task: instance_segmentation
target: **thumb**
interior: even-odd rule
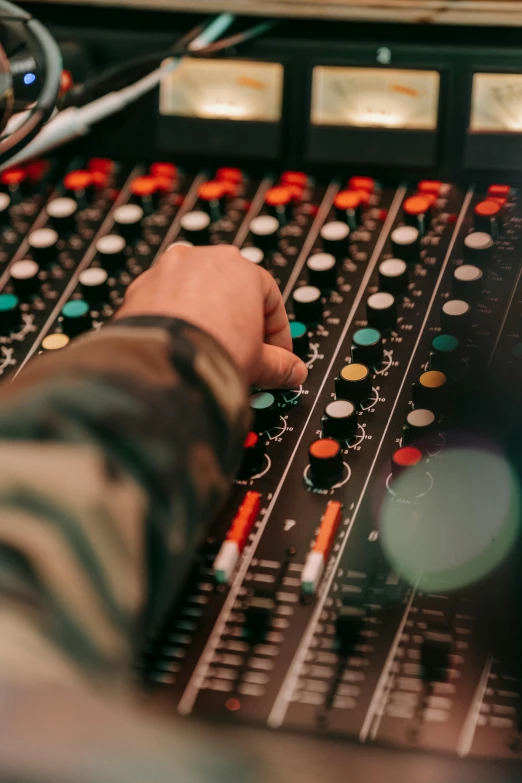
[[[303,383],[307,378],[308,370],[305,364],[294,354],[278,346],[263,344],[260,363],[255,372],[255,377],[252,382],[260,388],[293,388]]]

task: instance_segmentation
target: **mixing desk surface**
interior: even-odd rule
[[[294,350],[310,367],[306,384],[290,391],[251,389],[252,427],[245,441],[242,466],[224,508],[209,527],[177,604],[140,650],[135,677],[152,701],[168,711],[233,726],[239,737],[248,725],[286,731],[257,734],[286,742],[321,779],[345,780],[347,765],[354,765],[356,780],[479,782],[519,780],[522,761],[522,631],[520,598],[522,435],[522,198],[518,183],[521,165],[520,52],[509,50],[505,74],[499,74],[495,52],[434,45],[354,42],[351,56],[341,56],[343,42],[333,39],[327,53],[310,38],[294,44],[279,39],[252,48],[243,60],[191,61],[155,95],[147,153],[136,163],[145,128],[138,110],[130,117],[121,161],[92,155],[110,153],[113,129],[63,156],[10,169],[0,174],[0,375],[14,377],[32,356],[61,350],[78,334],[102,328],[122,302],[127,286],[172,244],[234,244],[247,260],[265,267],[278,283],[290,317]],[[70,55],[63,25],[54,30]],[[306,115],[306,133],[291,130]],[[292,732],[307,735],[306,743],[292,741]]]

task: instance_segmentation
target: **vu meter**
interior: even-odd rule
[[[516,132],[522,130],[522,74],[475,73],[473,81],[470,122],[470,130],[475,131],[504,132]]]
[[[211,119],[275,122],[281,120],[281,114],[283,79],[283,66],[277,63],[271,63],[241,60],[225,61],[186,58],[174,73],[162,81],[160,95],[160,111],[164,115]]]
[[[315,66],[313,75],[312,106],[311,118],[314,125],[327,125],[422,130],[436,130],[437,124],[440,77],[438,71],[325,66]]]

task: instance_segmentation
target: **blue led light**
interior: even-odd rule
[[[24,79],[23,79],[25,84],[28,85],[32,84],[36,79],[36,75],[33,73],[29,73],[25,74]]]

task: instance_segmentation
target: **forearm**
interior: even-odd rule
[[[0,389],[0,590],[4,612],[0,619],[0,671],[15,670],[8,634],[2,633],[2,623],[11,629],[14,616],[25,634],[33,634],[34,648],[53,656],[64,677],[85,672],[114,677],[129,660],[139,621],[154,622],[164,611],[179,585],[206,523],[222,500],[237,464],[246,425],[245,393],[241,380],[227,355],[212,338],[180,321],[144,318],[117,322],[97,335],[86,337],[59,354],[34,361],[13,383]]]

